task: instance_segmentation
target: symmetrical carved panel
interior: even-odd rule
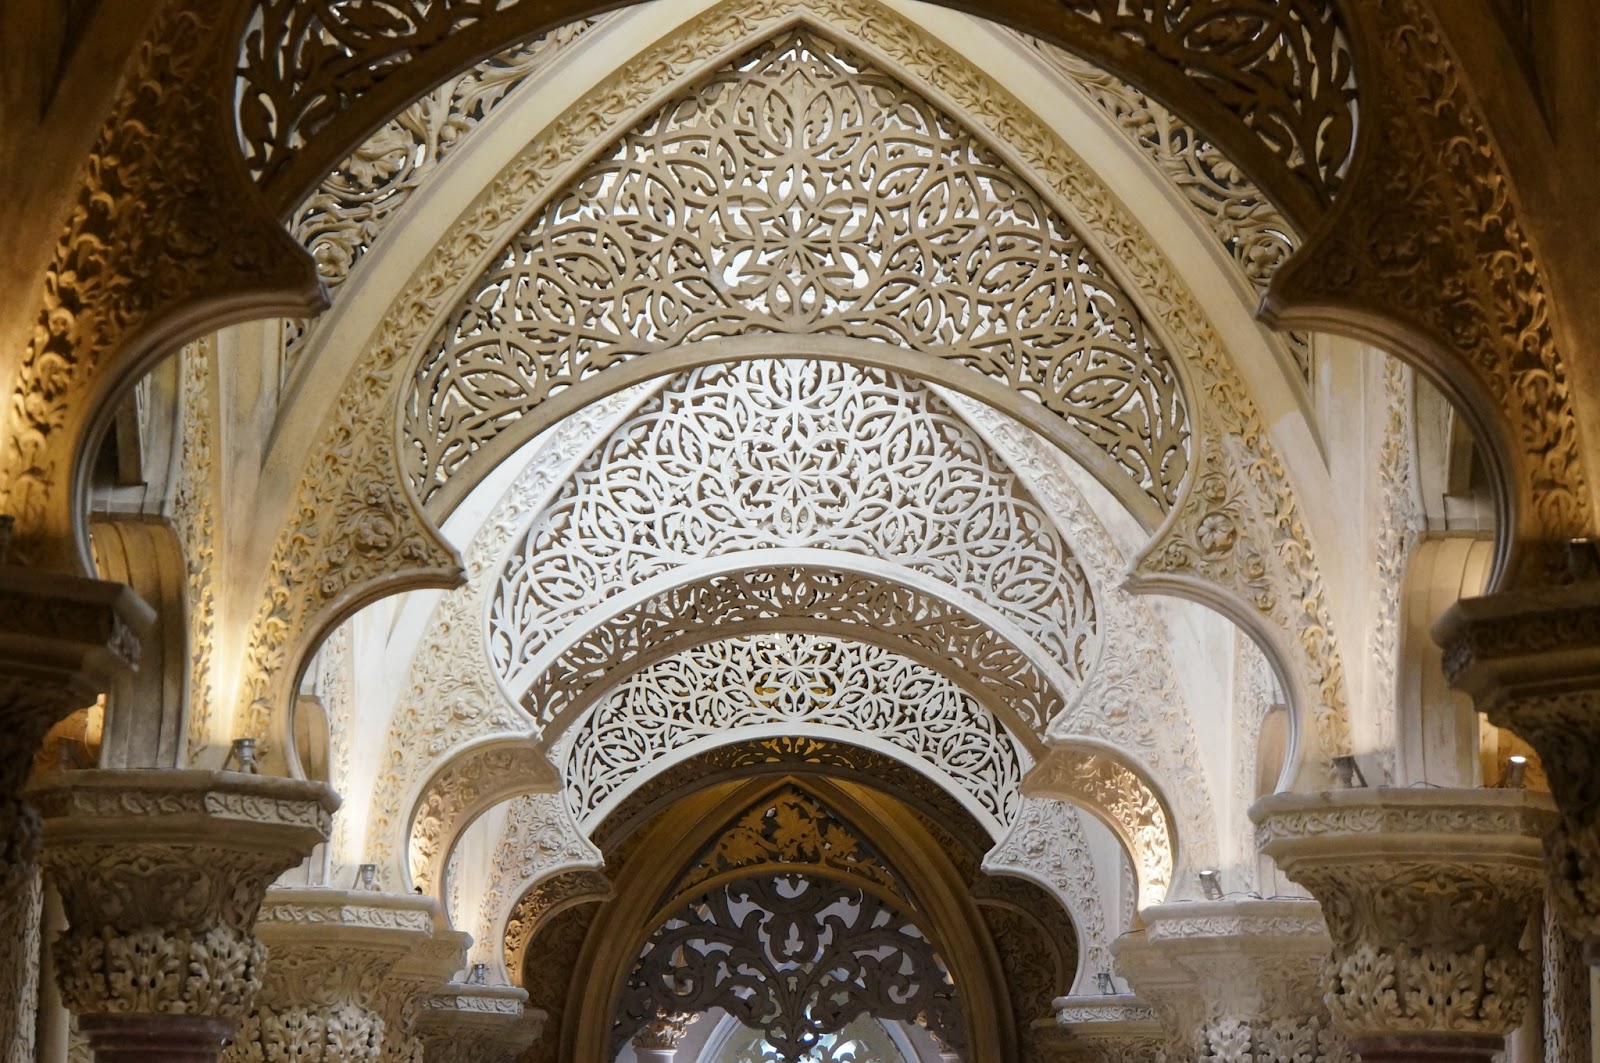
[[[1095,648],[1095,605],[1081,567],[1028,491],[977,434],[924,387],[891,373],[831,361],[761,360],[708,367],[676,377],[587,459],[555,500],[529,525],[507,560],[489,605],[489,648],[501,678],[508,680],[528,665],[553,636],[604,597],[698,558],[760,548],[827,547],[883,558],[937,579],[996,608],[1046,649],[1073,681],[1082,678]]]
[[[1042,732],[1064,703],[1038,666],[990,626],[937,597],[883,579],[842,570],[785,566],[766,568],[753,566],[675,587],[610,616],[572,643],[522,691],[522,703],[541,728],[572,723],[573,714],[623,679],[618,666],[631,659],[636,667],[649,662],[641,654],[666,656],[719,636],[728,624],[746,624],[746,631],[779,630],[803,623],[825,631],[893,647],[975,687],[980,681],[987,701],[1024,742]]]
[[[1031,397],[1063,418],[1120,469],[1160,512],[1171,507],[1187,465],[1188,418],[1172,366],[1150,337],[1146,324],[1086,243],[994,152],[935,107],[841,47],[804,32],[770,41],[657,112],[555,199],[504,249],[435,339],[407,400],[404,430],[412,484],[426,502],[500,434],[553,395],[632,358],[697,340],[756,332],[838,333],[939,354]]]
[[[699,1013],[718,1006],[759,1031],[788,1063],[801,1059],[826,1034],[839,1032],[860,1016],[927,1022],[959,1051],[964,1043],[964,1026],[954,985],[935,947],[907,915],[874,892],[844,882],[797,874],[736,880],[691,899],[653,933],[624,990],[613,1042],[619,1046],[658,1014]]]
[[[724,640],[682,653],[632,674],[576,731],[563,764],[567,798],[582,823],[604,814],[613,795],[660,759],[726,730],[758,727],[788,729],[797,725],[835,727],[890,743],[926,761],[965,790],[999,823],[1009,822],[1017,802],[1025,755],[988,711],[938,672],[875,646],[798,633],[779,633],[769,636]]]

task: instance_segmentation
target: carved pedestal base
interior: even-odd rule
[[[423,1000],[418,1015],[417,1025],[425,1048],[426,1063],[492,1063],[516,1058],[540,1036],[545,1016],[541,1010],[526,1008],[527,992],[517,987],[457,983],[451,985]]]
[[[1335,1025],[1368,1063],[1416,1060],[1437,1063],[1482,1063],[1504,1047],[1503,1040],[1525,1018],[1534,969],[1521,945],[1541,890],[1540,838],[1554,817],[1548,796],[1517,790],[1376,789],[1267,796],[1251,809],[1259,846],[1290,878],[1308,888],[1321,903],[1332,941],[1332,958],[1325,975],[1326,1001]]]
[[[1142,1063],[1163,1058],[1163,1053],[1173,1046],[1171,1037],[1164,1029],[1156,1010],[1128,994],[1098,996],[1062,997],[1053,1001],[1056,1023],[1065,1035],[1050,1041],[1048,1060],[1054,1063]]]
[[[215,1063],[233,1029],[233,1023],[224,1020],[185,1016],[134,1014],[86,1016],[80,1020],[80,1028],[95,1056],[96,1063]]]
[[[51,778],[31,793],[43,819],[42,863],[61,896],[69,927],[53,944],[61,997],[90,1038],[119,1039],[103,1051],[130,1053],[118,1058],[215,1059],[222,1041],[245,1015],[260,984],[266,953],[252,931],[267,885],[327,838],[338,799],[322,784],[224,772],[152,771],[83,771]],[[184,1039],[182,1055],[167,1050],[139,1056],[139,1044],[154,1045],[163,1037]],[[134,1018],[153,1016],[169,1022],[141,1032]],[[207,1050],[205,1038],[221,1031]]]

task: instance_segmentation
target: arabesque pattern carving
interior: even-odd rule
[[[808,634],[780,632],[769,636],[728,639],[687,651],[634,673],[577,728],[563,764],[567,798],[581,823],[604,817],[615,793],[663,756],[734,728],[835,727],[887,742],[925,760],[966,791],[1000,824],[1009,822],[1016,806],[1026,756],[987,710],[938,672],[878,647]]]
[[[978,435],[929,390],[896,374],[841,363],[794,359],[747,361],[698,369],[675,378],[592,453],[557,497],[524,531],[506,562],[489,604],[489,648],[498,674],[507,682],[530,663],[553,636],[604,597],[699,558],[761,548],[824,547],[879,557],[932,577],[999,610],[1049,653],[1070,680],[1081,680],[1096,648],[1095,603],[1081,567],[1028,490]]]
[[[1016,34],[1072,86],[1093,101],[1174,186],[1202,222],[1210,228],[1247,283],[1258,292],[1263,292],[1276,270],[1300,245],[1299,236],[1275,206],[1216,145],[1164,106],[1121,79],[1056,46],[1023,34]],[[1309,382],[1312,355],[1309,333],[1279,333],[1304,381]]]
[[[1007,836],[983,859],[983,870],[990,875],[1005,874],[1028,878],[1047,887],[1070,916],[1090,982],[1100,973],[1114,970],[1103,901],[1093,859],[1079,818],[1082,814],[1072,805],[1049,798],[1024,798]]]
[[[624,989],[613,1039],[618,1047],[658,1014],[696,1013],[720,1006],[750,1028],[759,1029],[787,1063],[801,1059],[825,1034],[838,1032],[863,1014],[909,1022],[925,1021],[959,1052],[964,1046],[964,1028],[956,989],[935,947],[898,906],[861,887],[817,877],[795,874],[737,880],[690,899],[653,933]]]
[[[571,644],[521,692],[521,701],[541,729],[571,724],[575,715],[622,680],[618,665],[645,652],[667,654],[698,645],[736,622],[750,632],[782,629],[801,621],[896,649],[975,686],[980,680],[985,699],[1024,744],[1044,730],[1063,705],[1062,696],[1028,656],[983,622],[941,599],[879,578],[837,569],[786,566],[763,568],[753,561],[749,568],[666,589],[654,597],[608,617]]]
[[[179,354],[182,459],[172,502],[172,516],[185,560],[190,651],[189,716],[186,743],[187,764],[195,764],[218,738],[212,733],[216,723],[213,648],[216,617],[213,575],[219,538],[217,522],[218,468],[215,459],[215,426],[217,422],[214,337],[205,337],[186,346]]]
[[[476,943],[472,961],[492,962],[497,945],[512,934],[510,927],[518,920],[517,911],[539,889],[529,883],[578,883],[591,870],[602,884],[606,881],[597,871],[605,860],[574,820],[561,793],[529,793],[509,800],[503,825],[494,843],[492,868],[479,906],[482,922],[475,932]],[[506,968],[513,978],[521,976],[508,959]],[[537,915],[523,909],[523,921]],[[540,894],[548,899],[553,885]]]
[[[399,823],[411,812],[405,805],[418,785],[457,747],[475,738],[516,731],[525,725],[525,716],[501,691],[486,668],[461,668],[459,662],[488,660],[484,615],[491,571],[497,567],[516,534],[549,499],[567,473],[637,396],[631,392],[613,396],[562,422],[524,468],[463,553],[469,586],[440,600],[413,659],[390,725],[375,790],[366,847],[383,869],[401,870],[395,850],[403,844],[407,828]]]
[[[1188,416],[1173,368],[1138,312],[1088,246],[1026,182],[943,112],[843,48],[801,31],[763,45],[657,113],[557,197],[507,246],[434,340],[405,404],[410,481],[425,503],[503,432],[552,396],[632,358],[686,343],[754,332],[839,333],[938,354],[1030,397],[1065,419],[1163,513],[1173,504],[1188,463]]]

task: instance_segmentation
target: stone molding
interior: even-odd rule
[[[319,888],[269,889],[258,918],[255,932],[271,952],[261,990],[226,1059],[240,1063],[325,1063],[377,1060],[386,1039],[384,982],[397,963],[432,938],[438,906],[432,899],[411,894],[392,894]]]
[[[1143,910],[1144,932],[1124,936],[1113,945],[1119,969],[1144,1000],[1155,1006],[1178,1041],[1187,1039],[1196,1059],[1203,1061],[1245,1059],[1258,1063],[1318,1063],[1346,1059],[1346,1050],[1320,1001],[1319,973],[1331,943],[1316,901],[1307,899],[1242,899],[1164,904]]]
[[[1168,1050],[1174,1047],[1157,1010],[1130,993],[1098,996],[1066,996],[1053,1001],[1056,1024],[1064,1036],[1048,1040],[1048,1058],[1066,1063],[1155,1063],[1169,1059]]]
[[[1261,849],[1293,880],[1309,889],[1321,903],[1333,944],[1332,958],[1324,973],[1325,998],[1335,1025],[1357,1051],[1389,1052],[1400,1042],[1445,1044],[1465,1059],[1487,1059],[1524,1017],[1533,967],[1521,944],[1541,888],[1540,838],[1554,818],[1549,796],[1521,790],[1379,788],[1267,796],[1250,809]]]
[[[79,1016],[158,1013],[235,1022],[244,1017],[261,982],[265,950],[252,931],[267,885],[327,839],[338,798],[322,784],[226,772],[133,770],[75,772],[50,778],[30,793],[43,819],[42,865],[60,892],[70,928],[54,942],[63,1001]]]
[[[417,1021],[427,1063],[490,1063],[515,1058],[542,1035],[546,1014],[541,1009],[527,1007],[527,992],[516,986],[452,983],[421,1000]]]

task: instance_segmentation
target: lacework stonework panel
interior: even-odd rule
[[[288,224],[292,234],[308,249],[316,263],[318,274],[330,291],[342,284],[414,193],[512,91],[600,21],[592,18],[563,27],[505,51],[425,94],[380,128],[324,179],[316,191],[296,209]],[[286,322],[284,340],[286,360],[292,358],[307,330],[307,321]]]
[[[821,1035],[816,1046],[797,1063],[908,1063],[883,1025],[869,1017],[863,1016],[848,1025],[838,1033]],[[722,1058],[729,1063],[786,1063],[783,1055],[760,1034],[754,1034],[736,1042]]]
[[[937,353],[999,382],[1056,412],[1125,472],[1161,512],[1171,508],[1188,462],[1188,417],[1172,367],[1138,313],[1081,237],[990,149],[931,104],[843,50],[806,33],[769,42],[657,112],[544,208],[499,255],[433,341],[408,394],[404,430],[413,485],[426,503],[489,442],[553,395],[628,359],[697,340],[754,333],[839,334]]]
[[[890,640],[901,653],[947,664],[960,673],[980,679],[994,709],[1010,713],[1008,724],[1016,735],[1041,735],[1065,703],[1038,665],[982,621],[932,595],[876,577],[830,569],[778,566],[715,575],[667,590],[594,626],[536,675],[519,697],[541,736],[551,724],[575,722],[574,715],[623,680],[641,653],[659,653],[662,658],[710,641],[741,624],[752,634],[805,624],[860,632],[859,640]]]
[[[879,647],[805,634],[782,633],[770,636],[730,639],[685,652],[634,674],[578,729],[563,766],[567,797],[578,821],[586,826],[603,814],[612,796],[662,757],[735,728],[825,726],[862,733],[892,744],[928,762],[962,788],[1001,824],[1009,823],[1018,800],[1024,758],[1009,735],[983,707],[938,672]]]
[[[1126,82],[1049,43],[1018,33],[1017,37],[1036,52],[1066,82],[1094,102],[1175,187],[1202,223],[1210,230],[1256,292],[1264,292],[1275,271],[1300,245],[1299,237],[1279,210],[1219,147],[1166,108]],[[1292,331],[1281,335],[1303,380],[1309,382],[1311,371],[1311,334]]]
[[[907,1022],[925,1021],[960,1053],[966,1044],[957,991],[935,947],[902,910],[877,894],[850,884],[796,874],[738,880],[695,897],[673,913],[649,940],[624,989],[613,1045],[619,1047],[658,1015],[695,1014],[719,1006],[748,1027],[761,1031],[783,1061],[797,1061],[812,1051],[826,1035],[839,1032],[864,1015]]]
[[[679,376],[599,446],[519,538],[490,597],[488,646],[497,673],[506,683],[531,664],[550,639],[605,597],[700,558],[762,548],[825,547],[882,558],[927,574],[999,610],[1050,653],[1072,680],[1081,680],[1095,647],[1096,606],[1082,567],[1025,486],[972,428],[926,388],[892,374],[830,361],[761,360],[699,369]]]

